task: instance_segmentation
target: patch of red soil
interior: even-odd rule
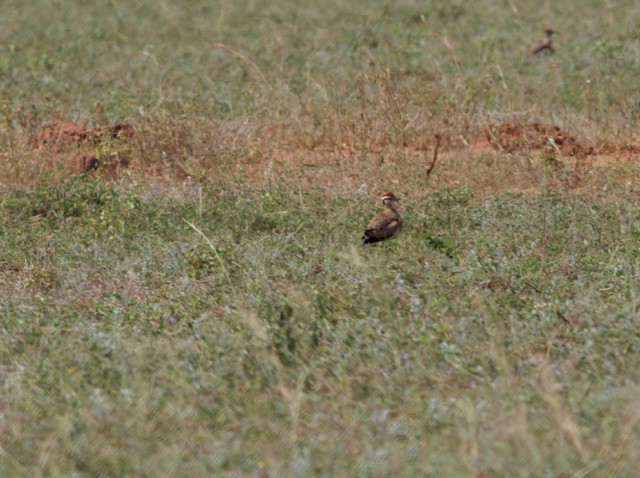
[[[540,153],[557,158],[553,177],[563,187],[574,189],[582,186],[588,179],[587,173],[595,167],[619,160],[640,160],[640,146],[622,145],[613,143],[591,145],[567,134],[559,127],[547,124],[510,121],[467,132],[467,138],[445,130],[436,135],[412,136],[405,142],[391,143],[388,136],[381,134],[364,143],[323,136],[298,138],[283,124],[263,126],[254,136],[242,130],[224,130],[206,136],[190,135],[189,125],[184,125],[184,130],[176,130],[174,124],[141,126],[137,131],[125,122],[91,129],[60,118],[44,126],[35,137],[33,147],[45,153],[37,158],[64,167],[56,169],[64,174],[85,174],[96,170],[116,177],[126,169],[157,177],[203,182],[212,177],[238,175],[250,183],[278,182],[284,178],[294,178],[298,185],[307,183],[314,187],[320,184],[351,190],[354,184],[386,189],[425,175],[431,164],[438,136],[440,158],[436,164],[431,182],[458,184],[463,169],[474,165],[458,158],[467,158],[467,152],[487,153],[489,157],[517,159],[518,154]],[[537,180],[528,173],[531,168],[519,168],[515,161],[509,168],[489,168],[496,173],[488,176],[478,187],[488,191],[507,187],[526,189]],[[206,152],[201,158],[182,154],[187,144],[196,152],[218,137],[222,143],[219,156],[233,160],[209,161]],[[108,140],[117,140],[119,144],[101,148],[96,146]],[[165,157],[165,149],[174,152]],[[392,184],[388,184],[388,177],[394,177]],[[191,147],[191,140],[200,142]]]
[[[57,119],[41,128],[35,136],[34,149],[38,150],[46,148],[49,152],[62,152],[67,145],[75,145],[81,150],[67,159],[68,170],[72,174],[82,174],[97,170],[101,162],[95,154],[94,146],[106,140],[131,140],[135,134],[134,128],[129,123],[117,123],[103,127],[87,129],[66,119]],[[128,167],[128,161],[117,158],[109,163],[108,168],[111,172],[120,167]]]
[[[513,152],[542,149],[554,155],[559,151],[562,155],[584,157],[595,153],[594,147],[581,142],[577,139],[563,132],[558,126],[535,123],[522,123],[515,120],[503,123],[489,126],[484,130],[484,141],[480,140],[476,144],[475,149],[482,149],[489,146],[496,150],[512,153]]]
[[[618,161],[628,161],[640,158],[640,146],[628,144],[605,144],[595,148],[592,156],[591,157],[591,166],[603,166]]]
[[[594,149],[594,154],[603,155],[610,155],[622,157],[627,157],[640,154],[640,145],[626,144],[605,144],[598,147]]]
[[[59,150],[65,145],[72,144],[81,145],[85,143],[92,143],[96,144],[106,139],[130,139],[134,136],[135,132],[134,128],[127,123],[117,123],[100,128],[88,129],[74,123],[65,119],[58,119],[44,126],[41,129],[36,135],[34,142],[35,149],[40,149],[46,146],[55,150]]]
[[[73,143],[80,144],[87,140],[87,130],[84,128],[70,121],[64,119],[60,119],[44,126],[36,135],[34,145],[36,149],[40,149],[47,145],[54,148],[59,145]]]

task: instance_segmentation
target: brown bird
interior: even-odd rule
[[[545,29],[546,38],[543,39],[535,43],[531,48],[531,54],[534,56],[541,54],[548,53],[554,53],[555,51],[552,45],[552,36],[555,32],[551,29]]]
[[[395,237],[402,229],[403,221],[399,213],[396,208],[396,203],[399,199],[391,192],[385,192],[381,198],[382,202],[386,209],[375,215],[369,223],[362,238],[363,244],[372,244]]]

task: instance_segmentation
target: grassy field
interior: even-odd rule
[[[337,2],[249,1],[42,2],[6,0],[0,24],[0,476],[320,476],[633,477],[640,467],[640,202],[638,133],[640,125],[640,10],[635,2],[472,2]],[[90,129],[124,121],[136,129],[133,137],[33,147],[42,126],[62,117]],[[400,195],[405,228],[396,241],[362,248],[360,237],[384,189]],[[487,143],[487,130],[506,121],[554,125],[583,149],[569,155],[555,136],[538,145],[523,140],[510,149]],[[555,55],[529,59],[527,49],[549,26],[558,30]],[[101,166],[90,174],[70,174],[69,160],[80,151],[97,157]],[[436,133],[443,139],[432,175],[424,173],[433,157]]]

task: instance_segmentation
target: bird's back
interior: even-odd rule
[[[402,218],[398,212],[392,209],[387,209],[377,214],[369,223],[364,233],[363,242],[367,244],[373,243],[389,239],[393,237],[400,232],[403,224]]]

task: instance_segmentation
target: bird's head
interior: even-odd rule
[[[395,204],[395,203],[400,200],[395,196],[393,192],[384,192],[381,198],[382,203],[386,206],[387,205]]]

